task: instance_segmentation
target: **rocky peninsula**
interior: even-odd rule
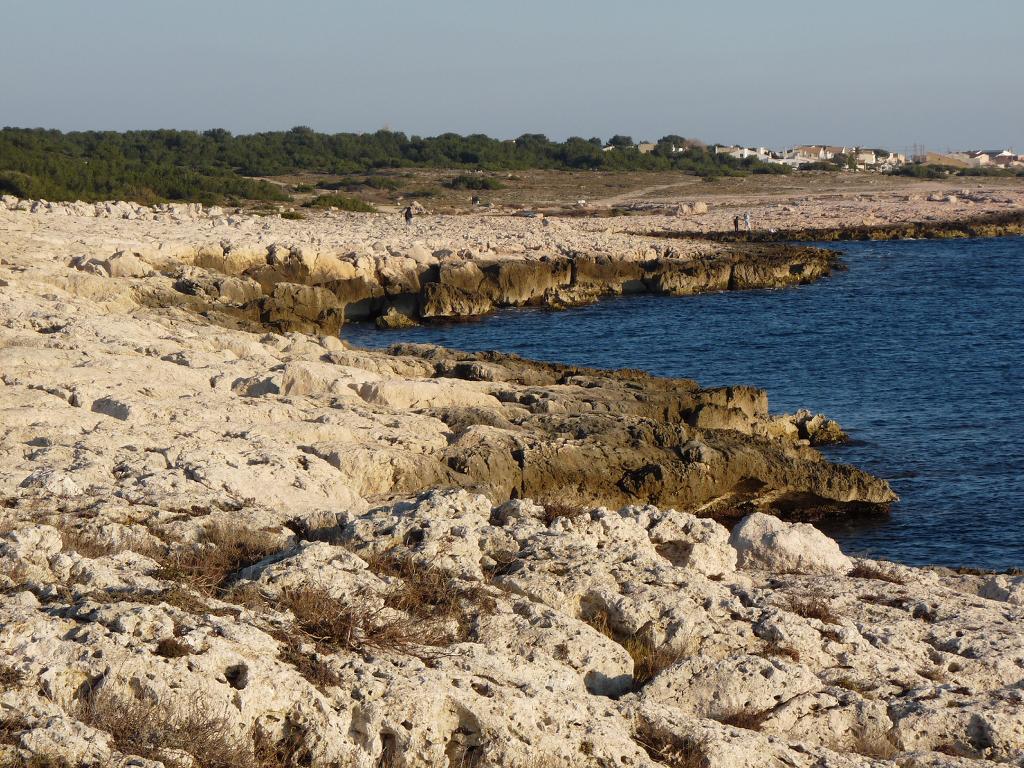
[[[265,767],[278,766],[913,766],[1024,765],[1024,576],[960,574],[850,557],[804,520],[885,506],[895,498],[885,481],[824,459],[814,445],[843,438],[839,426],[820,415],[771,415],[765,392],[746,386],[706,389],[697,383],[411,345],[375,352],[350,348],[336,336],[345,320],[377,318],[384,324],[477,316],[497,306],[568,306],[619,293],[649,291],[671,294],[790,285],[828,275],[836,256],[816,249],[652,238],[625,221],[484,216],[421,216],[409,227],[393,216],[329,213],[301,222],[197,207],[5,200],[0,213],[0,765]]]

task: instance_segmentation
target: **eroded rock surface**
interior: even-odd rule
[[[1024,640],[1020,577],[958,575],[848,558],[816,530],[761,513],[802,518],[891,501],[889,486],[864,472],[828,463],[814,449],[807,417],[772,417],[764,392],[748,387],[703,389],[695,382],[536,363],[498,354],[466,355],[434,347],[402,346],[385,353],[350,349],[334,336],[264,333],[271,321],[249,320],[256,333],[209,321],[208,289],[236,304],[265,290],[256,277],[165,264],[153,252],[107,243],[133,259],[74,261],[76,245],[38,222],[73,214],[5,213],[0,270],[0,761],[18,765],[59,758],[74,766],[332,766],[818,766],[1024,764]],[[295,283],[295,305],[323,312],[315,287]],[[137,217],[111,219],[143,236],[156,221]]]

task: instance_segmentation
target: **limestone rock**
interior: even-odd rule
[[[785,573],[801,573],[846,574],[853,568],[853,562],[841,552],[837,544],[811,525],[802,523],[791,524],[761,513],[754,513],[744,518],[732,531],[729,541],[737,551],[739,566],[747,568],[757,568]]]

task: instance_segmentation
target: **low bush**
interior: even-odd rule
[[[285,211],[280,213],[281,219],[292,220],[303,220],[307,217],[303,213],[296,211]]]
[[[212,596],[220,594],[232,577],[240,570],[264,559],[279,550],[279,538],[272,532],[250,529],[241,525],[233,526],[219,523],[208,526],[204,531],[204,541],[198,546],[177,548],[162,558],[162,568],[157,575],[164,579],[183,582],[201,593]]]

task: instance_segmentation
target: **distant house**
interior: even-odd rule
[[[784,158],[804,162],[815,162],[830,160],[834,155],[829,155],[825,147],[817,145],[802,145],[791,148],[784,153]]]
[[[725,154],[740,159],[754,158],[761,160],[765,160],[771,157],[771,152],[765,147],[750,148],[737,145],[731,146],[715,146],[715,154]]]
[[[652,152],[656,149],[657,145],[655,143],[647,142],[642,142],[637,145],[638,151],[642,154],[648,154]]]
[[[858,166],[873,166],[878,162],[878,158],[874,150],[869,150],[859,149],[856,153],[855,158]]]

